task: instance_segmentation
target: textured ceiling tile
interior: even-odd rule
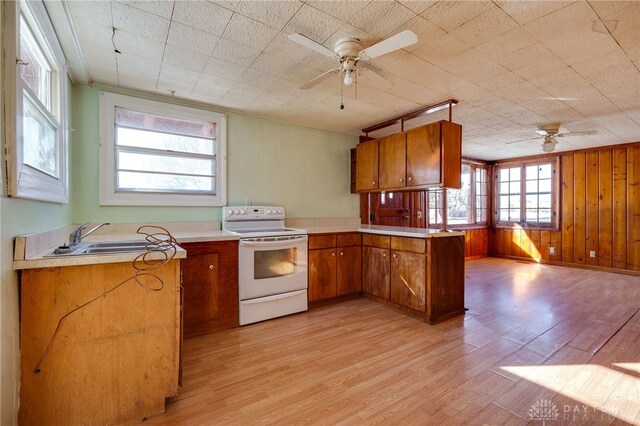
[[[159,42],[165,42],[168,34],[170,21],[166,19],[117,2],[113,2],[112,6],[114,26],[119,30],[132,34],[139,35],[147,39]]]
[[[117,48],[122,54],[118,56],[131,56],[141,61],[146,59],[161,60],[164,54],[165,44],[161,42],[144,38],[144,37],[123,32],[116,33],[115,39]]]
[[[601,18],[607,18],[612,15],[626,8],[635,4],[637,5],[637,1],[606,1],[592,0],[588,2],[591,6]]]
[[[171,23],[167,44],[179,47],[206,55],[211,55],[219,40],[219,37],[213,34],[184,25],[175,21]]]
[[[259,98],[266,101],[280,105],[290,100],[292,96],[284,93],[279,88],[274,85],[261,94]]]
[[[525,24],[533,20],[549,14],[574,2],[575,1],[521,1],[499,0],[495,3],[516,21],[520,24]]]
[[[209,59],[203,71],[203,73],[214,75],[227,79],[234,81],[238,80],[245,71],[246,67],[239,65],[226,62],[212,58]]]
[[[117,60],[118,69],[120,70],[125,69],[129,71],[138,72],[145,74],[153,75],[157,76],[160,72],[161,60],[140,60],[139,58],[128,55],[124,56],[122,55],[118,55]]]
[[[629,92],[634,94],[640,100],[640,74],[636,68],[629,63],[625,63],[611,68],[610,67],[607,71],[591,77],[588,81],[596,88],[605,95],[610,91],[615,91],[626,88]],[[632,88],[635,88],[635,92]]]
[[[442,100],[443,95],[435,91],[423,87],[405,80],[396,76],[392,76],[388,79],[393,85],[388,91],[388,93],[419,104],[432,104]]]
[[[257,59],[260,54],[260,50],[256,49],[225,39],[221,39],[218,43],[215,49],[211,55],[212,58],[221,60],[227,62],[237,64],[245,67],[250,65]]]
[[[506,73],[506,69],[497,63],[474,50],[468,50],[462,54],[440,64],[440,67],[449,72],[464,78],[470,82],[477,83],[497,76]]]
[[[208,56],[189,51],[175,46],[167,45],[165,51],[163,59],[163,64],[176,65],[196,71],[202,71],[205,67],[209,58]]]
[[[616,40],[631,59],[635,61],[640,59],[640,2],[632,2],[629,6],[608,16],[604,21],[606,26]]]
[[[111,7],[111,2],[104,0],[99,1],[93,1],[89,2],[79,1],[72,1],[66,2],[69,6],[73,21],[76,26],[78,25],[80,21],[86,21],[99,24],[105,26],[110,27],[113,25],[113,21]]]
[[[558,36],[562,34],[568,33],[581,26],[591,23],[598,18],[587,2],[579,1],[528,23],[524,27],[534,37],[541,41]]]
[[[229,91],[229,94],[236,94],[255,99],[266,89],[263,88],[259,88],[253,85],[246,84],[242,81],[238,81],[233,85]]]
[[[206,0],[209,2],[218,6],[220,6],[232,11],[236,10],[240,2],[240,0]],[[182,0],[177,0],[180,1]]]
[[[121,87],[145,91],[152,91],[150,92],[156,91],[157,75],[151,75],[143,74],[137,71],[132,71],[121,69],[118,70],[119,86]]]
[[[219,100],[220,104],[225,107],[237,109],[241,109],[245,108],[252,103],[255,99],[254,97],[250,97],[235,93],[228,93]]]
[[[501,91],[512,86],[526,83],[524,79],[516,74],[511,72],[506,71],[476,84],[481,87],[492,92],[496,96],[501,96]]]
[[[176,1],[172,20],[217,35],[222,35],[233,14],[230,10],[206,1]]]
[[[475,46],[475,49],[491,58],[495,60],[499,60],[504,57],[512,54],[520,50],[537,43],[537,40],[530,35],[525,29],[519,27],[511,30],[482,44]]]
[[[301,1],[287,1],[279,0],[275,8],[272,1],[241,1],[235,12],[243,15],[280,30],[285,25],[303,4]]]
[[[222,37],[222,38],[236,42],[255,49],[262,50],[271,42],[278,33],[276,29],[249,18],[236,14],[234,14],[229,23]]]
[[[445,34],[445,35],[428,40],[428,42],[418,49],[412,52],[415,55],[435,65],[440,65],[444,62],[461,54],[471,49],[471,47],[465,43],[449,34]]]
[[[262,54],[258,58],[250,67],[260,71],[266,72],[279,77],[283,76],[290,72],[295,65],[296,67],[296,63],[292,61],[274,56]]]
[[[287,74],[282,77],[285,79],[300,84],[306,83],[321,74],[323,70],[316,68],[307,66],[306,64],[301,63],[295,65]]]
[[[160,72],[160,79],[179,81],[183,82],[186,85],[192,86],[196,84],[201,74],[200,72],[177,65],[171,65],[166,63],[162,65]]]
[[[94,65],[87,65],[87,71],[89,74],[91,82],[96,82],[109,84],[116,85],[118,84],[118,79],[117,68],[114,62],[114,66]]]
[[[78,38],[81,45],[103,46],[113,51],[113,45],[111,39],[113,34],[111,26],[105,26],[86,21],[78,21],[74,24]],[[118,45],[122,34],[121,32],[116,32],[114,39],[116,46]],[[86,49],[82,49],[84,54]]]
[[[312,40],[321,44],[336,31],[341,27],[342,22],[335,18],[317,9],[305,4],[298,11],[290,21],[286,25],[284,30],[287,34],[298,33],[303,35]],[[331,48],[333,46],[327,46]]]
[[[517,23],[499,8],[494,6],[486,12],[463,24],[451,31],[451,34],[460,39],[471,46],[476,46],[486,42],[504,33],[517,27]]]
[[[312,51],[305,47],[288,39],[288,34],[281,31],[278,34],[264,50],[264,54],[276,56],[297,63],[310,54]]]
[[[143,11],[148,12],[166,19],[170,19],[171,17],[174,5],[174,0],[115,0],[119,2]]]
[[[221,92],[227,92],[235,84],[235,80],[229,79],[216,74],[202,73],[197,83],[194,87],[195,91],[197,87],[198,90],[207,89],[212,89]]]
[[[170,95],[174,96],[178,96],[184,98],[188,98],[189,95],[193,88],[193,84],[191,84],[181,80],[174,80],[162,77],[162,74],[158,80],[158,81],[156,86],[159,92]]]
[[[191,91],[189,96],[192,99],[210,104],[214,103],[217,104],[219,100],[227,93],[228,89],[223,90],[219,90],[201,85],[195,85]]]
[[[447,33],[439,27],[420,16],[415,17],[391,32],[392,34],[396,34],[406,30],[411,30],[417,35],[418,39],[417,43],[414,44],[403,49],[409,52],[412,52],[429,43],[435,38],[441,37]]]
[[[427,63],[423,71],[418,74],[414,77],[408,79],[421,86],[429,88],[445,95],[449,95],[454,90],[470,84],[468,80],[461,78],[439,68]]]
[[[81,42],[81,48],[83,52],[83,58],[87,67],[96,67],[100,66],[111,67],[116,67],[116,54],[111,46],[107,47],[90,43]]]
[[[245,83],[252,86],[259,88],[266,89],[270,87],[278,81],[278,77],[252,68],[248,68],[242,75],[240,80]]]
[[[415,16],[414,12],[396,2],[384,1],[373,1],[350,20],[351,24],[369,33],[382,38],[392,35],[390,31],[397,28],[407,22]]]
[[[573,31],[564,35],[547,39],[542,43],[557,56],[562,58],[564,62],[570,65],[590,59],[605,56],[617,52],[621,49],[616,42],[609,34],[602,23],[598,20],[594,24],[590,24],[577,28]]]
[[[398,0],[399,3],[416,13],[419,14],[423,13],[425,10],[434,5],[439,1],[435,0],[430,1],[426,0],[422,1],[406,0]]]
[[[494,4],[489,1],[441,1],[421,13],[423,17],[447,31],[450,31],[459,26],[469,21],[490,9]]]
[[[530,80],[531,83],[556,98],[571,98],[575,96],[577,90],[593,90],[592,86],[587,82],[573,70],[567,67],[558,71],[553,72]]]
[[[352,0],[342,1],[311,0],[306,2],[309,6],[322,11],[344,22],[347,22],[365,7],[369,4],[370,0],[362,1],[354,1]]]

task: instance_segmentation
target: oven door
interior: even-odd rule
[[[249,238],[240,240],[239,249],[239,286],[240,300],[245,300],[274,295],[293,291],[307,289],[307,243],[308,237],[303,235],[263,238]]]

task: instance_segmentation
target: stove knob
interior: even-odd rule
[[[272,210],[271,209],[267,209],[267,214],[271,215],[272,214]]]
[[[240,212],[240,214],[244,215],[246,214],[246,210],[245,209],[241,209]]]
[[[231,210],[227,210],[226,215],[228,217],[232,216],[233,215],[233,211]]]
[[[279,214],[283,214],[283,213],[282,209],[278,209],[277,213]]]
[[[233,213],[235,214],[239,214],[239,210],[238,209],[234,209]]]

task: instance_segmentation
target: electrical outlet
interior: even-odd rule
[[[595,258],[596,256],[596,252],[592,250],[592,251],[589,252],[589,254],[591,258]]]
[[[555,247],[550,247],[549,249],[549,253],[552,255],[556,254],[555,253]]]

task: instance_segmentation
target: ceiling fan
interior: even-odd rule
[[[540,127],[536,132],[538,136],[531,138],[509,142],[505,144],[511,144],[533,140],[537,140],[542,139],[542,143],[540,147],[542,152],[553,152],[558,142],[556,138],[561,138],[596,134],[597,130],[593,130],[574,132],[559,132],[560,123],[555,123],[546,125]]]
[[[327,71],[299,87],[304,90],[310,89],[333,75],[340,73],[344,85],[350,86],[361,72],[366,71],[372,83],[382,87],[390,88],[391,83],[374,71],[367,62],[375,58],[416,43],[418,39],[416,34],[408,29],[366,48],[359,38],[351,38],[343,39],[337,42],[334,51],[300,34],[292,34],[287,37],[293,41],[328,57],[337,59],[341,65],[337,68]]]

